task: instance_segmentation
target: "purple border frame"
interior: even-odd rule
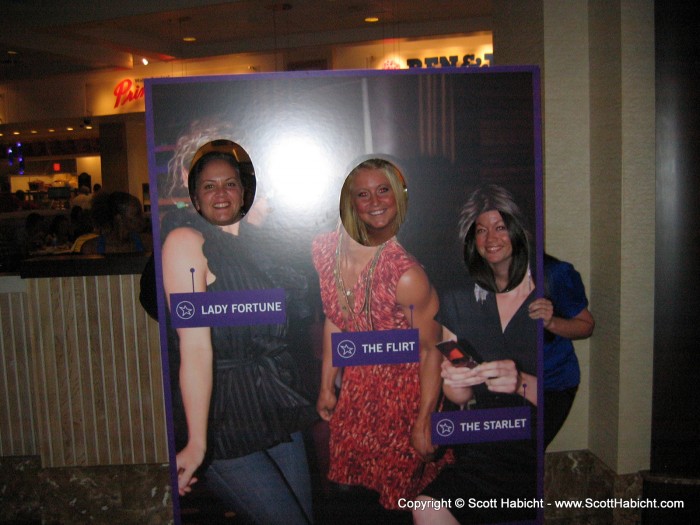
[[[543,296],[544,207],[543,182],[541,100],[541,82],[539,66],[513,66],[469,67],[414,69],[384,71],[380,70],[341,70],[256,73],[243,75],[211,75],[187,77],[150,78],[144,80],[149,176],[152,217],[159,217],[158,191],[154,136],[154,119],[152,103],[152,89],[154,85],[181,84],[209,82],[233,82],[253,77],[261,79],[327,77],[370,77],[386,75],[483,74],[516,73],[528,73],[532,74],[534,167],[536,262],[536,291],[538,298]],[[166,323],[160,322],[159,326],[163,374],[169,457],[171,466],[175,461],[174,431],[172,421],[172,401],[169,383],[170,372],[167,354],[167,342]],[[538,416],[537,433],[538,454],[537,469],[537,496],[544,498],[544,459],[543,438],[543,418]],[[538,332],[538,384],[542,386],[543,360],[542,350],[543,342],[543,332],[540,328]],[[163,290],[160,249],[154,249],[157,290]],[[175,525],[181,524],[179,498],[176,490],[172,493],[174,521]],[[155,219],[152,223],[154,239],[160,239],[160,223]],[[159,315],[166,311],[163,296],[159,293],[158,300]],[[540,414],[543,401],[543,391],[538,388],[538,414]],[[171,467],[171,485],[177,488],[177,475]],[[543,523],[544,511],[539,509],[537,523]]]

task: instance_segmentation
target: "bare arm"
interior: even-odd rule
[[[412,319],[414,328],[419,329],[420,349],[420,398],[419,411],[411,435],[411,443],[424,460],[429,460],[435,449],[431,442],[430,414],[435,410],[441,387],[440,366],[442,359],[441,354],[436,347],[440,334],[440,325],[433,319],[437,313],[439,304],[436,292],[431,285],[425,273],[420,267],[416,266],[405,272],[399,280],[397,287],[397,300],[408,319]]]
[[[548,331],[559,336],[574,340],[587,338],[592,335],[595,325],[595,321],[589,310],[585,308],[578,314],[574,317],[569,319],[558,317],[553,315],[553,306],[550,300],[543,298],[538,298],[529,305],[529,314],[532,319],[542,319],[544,328]]]
[[[327,318],[324,323],[323,338],[323,353],[320,390],[317,402],[317,411],[322,419],[326,421],[330,420],[337,401],[337,397],[335,393],[335,382],[338,372],[338,368],[334,367],[332,363],[332,355],[331,334],[340,332],[339,328]]]
[[[193,474],[202,462],[206,451],[208,415],[212,389],[212,374],[213,352],[209,327],[178,329],[181,362],[179,373],[180,385],[188,430],[188,443],[177,455],[179,495],[183,495],[191,490],[191,485],[197,481]],[[170,233],[162,248],[164,286],[169,306],[170,294],[192,292],[194,279],[194,291],[200,292],[205,291],[208,270],[206,260],[202,253],[203,238],[199,233],[188,228],[180,228]]]

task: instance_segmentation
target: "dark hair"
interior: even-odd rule
[[[43,216],[36,212],[31,212],[33,213],[28,214],[25,220],[25,227],[29,230],[41,226],[44,220]]]
[[[228,163],[234,170],[238,176],[244,191],[244,201],[241,209],[242,215],[245,215],[252,205],[255,196],[256,184],[255,176],[247,170],[242,170],[235,152],[235,144],[231,141],[224,139],[219,139],[207,143],[198,149],[194,156],[188,177],[188,189],[191,201],[195,203],[196,188],[199,177],[209,163],[215,160],[222,160]]]
[[[192,167],[189,173],[188,182],[188,187],[190,198],[194,201],[196,194],[196,190],[197,182],[201,174],[209,163],[216,160],[222,160],[229,164],[240,178],[240,168],[238,163],[232,155],[220,152],[214,151],[201,156]]]
[[[126,192],[118,191],[109,193],[100,191],[94,198],[91,209],[91,215],[95,225],[101,228],[109,228],[113,226],[116,215],[124,215],[130,206],[135,204],[140,208],[140,202],[136,197]]]
[[[478,188],[470,194],[460,213],[459,225],[460,229],[460,235],[464,243],[464,259],[471,277],[480,286],[486,290],[496,293],[511,290],[523,280],[528,268],[530,257],[529,235],[524,226],[524,222],[519,208],[510,193],[503,187],[492,184]],[[494,210],[499,212],[507,229],[512,247],[512,260],[509,270],[508,283],[502,291],[498,289],[491,268],[476,250],[476,220],[483,213]]]

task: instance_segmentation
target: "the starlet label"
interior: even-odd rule
[[[331,341],[333,352],[333,367],[347,366],[392,364],[419,362],[419,335],[417,329],[396,329],[364,332],[344,332],[331,334]]]
[[[452,445],[452,444],[531,439],[531,408],[527,406],[490,409],[478,409],[435,413],[431,414],[432,439],[433,445]]]
[[[174,328],[202,327],[207,326],[226,326],[268,324],[281,324],[286,322],[285,293],[284,289],[265,289],[263,290],[254,290],[223,292],[207,292],[171,294],[170,298],[171,310],[171,320]]]

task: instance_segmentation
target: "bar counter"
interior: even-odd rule
[[[168,466],[167,436],[158,323],[151,319],[139,303],[140,275],[148,258],[142,255],[120,255],[100,256],[64,255],[39,257],[21,262],[20,275],[0,275],[0,386],[8,399],[0,412],[0,504],[0,522],[22,519],[67,522],[78,512],[91,516],[90,522],[104,523],[172,520]]]

